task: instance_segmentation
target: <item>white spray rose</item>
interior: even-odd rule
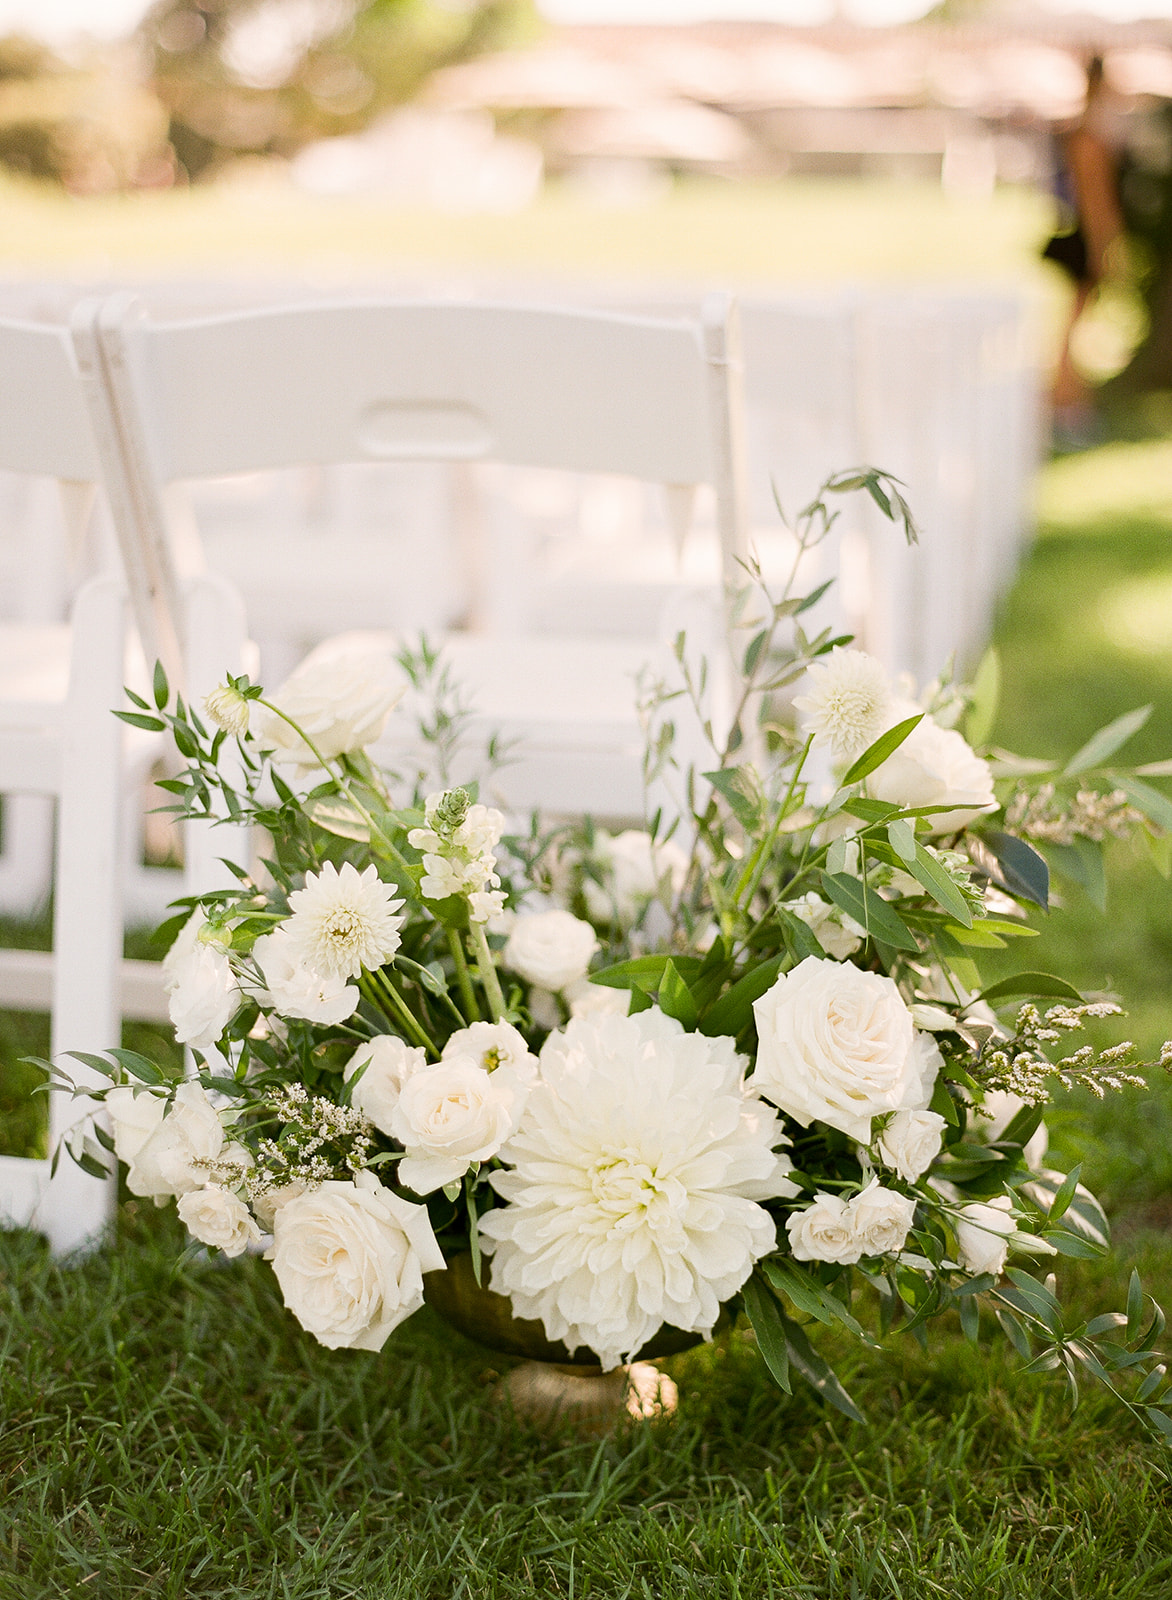
[[[265,981],[266,992],[257,997],[262,1006],[270,1005],[282,1017],[332,1025],[346,1021],[357,1008],[360,998],[359,989],[341,977],[324,977],[301,960],[284,927],[279,927],[256,941],[252,952]]]
[[[224,1154],[224,1132],[219,1118],[206,1093],[198,1083],[186,1081],[177,1089],[173,1103],[155,1129],[139,1147],[129,1165],[127,1187],[133,1194],[154,1199],[157,1204],[201,1187],[208,1181],[210,1166]]]
[[[940,1057],[927,1035],[917,1037],[908,1008],[892,979],[831,960],[808,957],[754,1003],[759,1043],[756,1071],[749,1086],[805,1126],[816,1120],[834,1126],[865,1145],[871,1142],[871,1118],[885,1111],[927,1106]]]
[[[268,1253],[286,1305],[302,1326],[326,1347],[380,1350],[391,1332],[423,1304],[423,1274],[446,1266],[425,1207],[405,1201],[381,1186],[373,1174],[362,1170],[351,1183],[329,1180],[281,1205],[274,1218],[274,1245]]]
[[[180,1196],[177,1209],[181,1220],[195,1239],[208,1246],[221,1250],[227,1257],[238,1257],[262,1235],[246,1204],[236,1194],[218,1185],[210,1184]]]
[[[982,813],[997,808],[989,764],[975,754],[959,732],[939,727],[927,714],[899,748],[869,776],[866,783],[870,794],[876,799],[906,807],[945,805],[951,809],[928,817],[930,828],[937,833],[955,832]],[[893,708],[888,726],[917,714],[922,709],[911,702],[900,702]]]
[[[129,1166],[147,1139],[160,1124],[166,1112],[165,1098],[147,1091],[136,1092],[130,1086],[113,1088],[107,1093],[104,1103],[109,1113],[116,1156]]]
[[[862,1242],[856,1235],[847,1201],[835,1194],[818,1191],[812,1204],[804,1210],[791,1214],[786,1223],[792,1256],[798,1261],[821,1261],[849,1264],[857,1263],[863,1252]]]
[[[962,1207],[955,1221],[960,1264],[966,1271],[975,1276],[988,1273],[998,1277],[1004,1269],[1011,1237],[1017,1230],[1011,1213],[1012,1203],[1008,1196],[1000,1196],[986,1203],[971,1203]]]
[[[516,1028],[506,1023],[477,1022],[452,1034],[442,1050],[442,1058],[447,1059],[455,1056],[470,1057],[487,1072],[493,1072],[499,1068],[509,1068],[521,1081],[530,1082],[537,1076],[539,1061],[530,1051],[524,1038]]]
[[[389,713],[405,691],[405,683],[393,681],[393,669],[385,651],[375,648],[345,647],[335,641],[312,652],[270,697],[271,702],[301,727],[323,757],[330,759],[365,748],[381,736]],[[305,740],[281,716],[260,707],[257,719],[258,738],[274,749],[276,760],[309,770],[319,767],[318,759]]]
[[[635,923],[666,878],[669,894],[678,894],[683,886],[688,864],[688,856],[674,840],[654,842],[646,830],[631,829],[614,835],[598,829],[594,841],[594,854],[603,870],[604,882],[600,884],[590,877],[583,879],[582,890],[590,915],[600,921],[614,921],[625,927]]]
[[[831,905],[815,893],[810,892],[795,901],[786,903],[784,908],[807,925],[827,956],[839,961],[843,960],[859,948],[866,936],[866,931],[855,920],[835,906]]]
[[[518,914],[502,956],[503,964],[529,983],[551,991],[560,991],[585,976],[598,943],[593,927],[564,910],[552,910],[546,912]]]
[[[163,960],[162,975],[171,1020],[175,1028],[177,1042],[206,1050],[219,1039],[238,1007],[241,996],[224,950],[200,937],[207,924],[202,911],[195,911],[180,931]]]
[[[863,1256],[877,1256],[902,1250],[914,1218],[915,1201],[909,1197],[881,1186],[878,1178],[873,1178],[869,1184],[849,1202],[849,1208],[852,1225]]]
[[[408,1152],[397,1168],[400,1183],[422,1196],[462,1177],[471,1165],[493,1157],[517,1127],[526,1099],[526,1088],[517,1075],[506,1067],[489,1073],[470,1056],[451,1056],[412,1075],[403,1087],[391,1117],[391,1133]]]
[[[879,1161],[906,1181],[913,1182],[923,1175],[940,1152],[946,1120],[940,1115],[928,1110],[904,1110],[894,1113],[875,1146]]]
[[[344,1069],[344,1078],[348,1083],[365,1063],[365,1070],[351,1091],[351,1104],[371,1121],[381,1132],[390,1135],[392,1131],[392,1116],[404,1083],[414,1073],[426,1067],[427,1060],[424,1048],[410,1046],[396,1036],[378,1035],[355,1051]]]

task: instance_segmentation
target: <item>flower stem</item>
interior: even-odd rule
[[[398,1021],[410,1038],[438,1060],[440,1052],[384,972],[380,971],[376,973],[364,973],[358,983],[371,1001],[385,1011],[384,1000],[390,1002],[390,1010],[386,1013]]]
[[[750,902],[758,886],[765,869],[769,852],[775,842],[811,748],[813,740],[812,734],[807,740],[796,765],[784,799],[777,809],[770,829],[758,845],[745,869],[737,886],[735,898],[738,904],[747,891]]]
[[[484,928],[483,923],[471,922],[470,929],[478,965],[478,974],[488,1002],[492,1022],[504,1021],[506,1007]]]
[[[473,986],[466,956],[459,932],[449,927],[446,931],[450,950],[452,955],[466,1022],[471,1023],[480,1019],[480,1010]]]

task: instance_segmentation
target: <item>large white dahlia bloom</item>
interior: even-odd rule
[[[664,1323],[709,1336],[723,1303],[745,1283],[756,1261],[776,1247],[775,1223],[757,1200],[799,1193],[787,1176],[792,1163],[774,1147],[786,1143],[774,1111],[743,1088],[744,1059],[736,1054],[732,1040],[685,1033],[680,1024],[654,1009],[632,1016],[586,1016],[573,1019],[542,1048],[540,1079],[531,1089],[520,1127],[499,1154],[513,1169],[494,1173],[491,1182],[508,1204],[483,1216],[479,1227],[492,1254],[491,1288],[509,1297],[516,1316],[541,1320],[549,1338],[592,1349],[608,1371],[635,1354]]]

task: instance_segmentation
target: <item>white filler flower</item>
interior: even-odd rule
[[[327,862],[319,874],[307,873],[305,887],[288,895],[293,914],[284,925],[295,958],[326,978],[358,978],[363,969],[378,970],[398,949],[403,918],[395,914],[403,907],[394,888],[381,882],[373,863],[361,874],[348,861],[339,869]]]
[[[795,708],[802,713],[803,732],[829,747],[835,759],[849,762],[861,754],[890,724],[889,710],[891,695],[886,672],[880,662],[863,651],[836,647],[826,660],[813,663],[807,671],[808,692],[794,699]]]
[[[756,1200],[799,1192],[785,1175],[793,1165],[773,1147],[785,1143],[775,1113],[744,1091],[742,1065],[731,1040],[688,1033],[654,1007],[633,1017],[576,1018],[542,1048],[540,1080],[531,1089],[520,1129],[499,1154],[514,1170],[494,1172],[491,1183],[508,1203],[481,1218],[480,1233],[493,1252],[491,1288],[509,1297],[516,1316],[541,1320],[549,1338],[592,1349],[607,1370],[634,1355],[664,1322],[708,1337],[724,1302],[744,1284],[757,1260],[776,1247],[775,1225]]]
[[[370,1172],[360,1171],[352,1183],[330,1180],[285,1202],[274,1214],[274,1245],[268,1253],[286,1305],[304,1329],[327,1348],[381,1349],[392,1330],[423,1304],[423,1274],[446,1266],[425,1208],[393,1195]]]
[[[528,982],[550,991],[562,990],[585,976],[598,943],[593,926],[563,910],[517,914],[502,956],[503,965]]]

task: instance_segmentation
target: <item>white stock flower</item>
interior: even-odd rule
[[[940,1152],[946,1120],[940,1115],[929,1110],[904,1110],[897,1111],[891,1118],[875,1146],[877,1157],[883,1166],[894,1171],[907,1182],[914,1182],[923,1175]]]
[[[327,861],[320,873],[306,875],[305,887],[288,895],[292,915],[283,926],[296,959],[328,979],[358,977],[364,968],[373,971],[381,967],[398,949],[403,918],[397,914],[402,906],[394,887],[381,882],[373,863],[360,874],[349,861],[339,869]]]
[[[471,1165],[491,1159],[515,1130],[524,1107],[527,1089],[518,1075],[505,1066],[489,1073],[471,1056],[447,1057],[411,1075],[403,1086],[391,1118],[391,1133],[408,1152],[397,1168],[398,1181],[418,1194],[426,1195],[462,1177]]]
[[[110,1116],[115,1153],[119,1160],[129,1165],[134,1159],[142,1146],[163,1120],[167,1107],[163,1097],[144,1090],[137,1093],[129,1086],[114,1088],[107,1092],[104,1103]]]
[[[284,926],[280,926],[271,933],[257,940],[252,953],[264,977],[266,992],[257,997],[262,1006],[270,1005],[282,1017],[332,1025],[346,1021],[357,1008],[360,998],[359,990],[341,977],[324,977],[300,960]]]
[[[471,921],[486,923],[502,911],[505,897],[499,886],[494,849],[503,831],[504,817],[500,811],[472,802],[464,789],[437,792],[426,799],[425,811],[426,826],[409,831],[408,841],[423,853],[424,874],[419,885],[422,893],[427,899],[440,900],[456,895],[468,898]]]
[[[669,896],[678,894],[683,886],[689,858],[675,840],[655,842],[646,830],[632,829],[613,835],[599,829],[594,836],[593,854],[602,870],[603,883],[584,877],[582,890],[590,916],[600,921],[615,922],[625,927],[636,922],[666,878]]]
[[[997,808],[990,765],[975,754],[959,732],[939,727],[928,714],[894,752],[866,779],[869,793],[878,800],[906,807],[944,805],[951,809],[928,817],[931,831],[941,833],[955,832],[982,813]],[[922,708],[909,701],[896,703],[888,720],[890,726],[917,714]]]
[[[206,1050],[218,1040],[239,1006],[241,995],[224,950],[200,937],[208,925],[203,912],[198,910],[186,921],[162,962],[162,978],[177,1042]]]
[[[1016,1232],[1015,1222],[1011,1214],[1012,1202],[1008,1196],[1000,1196],[986,1203],[974,1202],[962,1207],[954,1220],[957,1236],[960,1265],[974,1277],[987,1273],[999,1276],[1003,1271],[1008,1253],[1010,1237]]]
[[[426,1067],[427,1060],[424,1048],[410,1046],[395,1035],[377,1035],[356,1050],[344,1069],[344,1078],[348,1083],[365,1064],[365,1070],[351,1091],[351,1104],[385,1134],[392,1133],[392,1116],[403,1086],[410,1076]]]
[[[487,1072],[493,1072],[499,1068],[508,1068],[523,1081],[530,1082],[537,1076],[538,1062],[520,1032],[507,1022],[490,1023],[480,1021],[452,1034],[442,1050],[442,1058],[447,1059],[454,1056],[470,1057]]]
[[[871,1118],[890,1110],[923,1108],[928,1104],[940,1057],[928,1035],[917,1036],[910,1014],[894,982],[888,977],[831,960],[807,957],[753,1004],[759,1040],[756,1070],[749,1086],[805,1126],[816,1120],[841,1130],[864,1145],[871,1142]]]
[[[491,1288],[510,1297],[515,1316],[542,1320],[548,1338],[592,1349],[607,1370],[630,1358],[665,1323],[708,1336],[724,1302],[744,1284],[756,1261],[776,1247],[775,1225],[756,1199],[798,1193],[786,1175],[793,1165],[773,1147],[785,1142],[775,1114],[743,1089],[743,1062],[731,1040],[689,1033],[654,1007],[634,1017],[577,1018],[548,1040],[541,1053],[541,1076],[530,1092],[521,1126],[499,1155],[513,1170],[494,1172],[490,1182],[507,1203],[483,1216],[479,1230],[492,1254]]]
[[[327,1348],[381,1349],[392,1330],[423,1304],[423,1273],[442,1269],[445,1264],[425,1207],[410,1203],[382,1187],[372,1173],[362,1170],[351,1183],[330,1180],[285,1202],[275,1214],[273,1247],[268,1253],[286,1305],[302,1326]]]
[[[365,748],[381,736],[389,713],[405,691],[405,684],[393,682],[389,660],[384,650],[331,644],[312,651],[269,699],[297,724],[325,759],[330,759]],[[318,759],[306,741],[284,718],[265,708],[259,708],[258,737],[274,750],[274,759],[306,769],[318,768]]]
[[[197,1082],[185,1081],[176,1091],[173,1103],[130,1160],[126,1185],[132,1194],[154,1199],[158,1204],[201,1187],[208,1181],[211,1167],[224,1152],[224,1131],[218,1115],[202,1087]]]
[[[177,1209],[181,1220],[195,1239],[208,1246],[221,1250],[226,1256],[237,1257],[261,1237],[261,1232],[244,1201],[230,1191],[216,1184],[211,1184],[188,1192],[179,1198]]]
[[[794,901],[785,903],[784,908],[807,925],[827,956],[842,961],[859,948],[866,936],[866,931],[857,921],[813,892],[809,892]]]
[[[228,683],[215,687],[203,700],[204,709],[211,720],[217,726],[230,734],[239,737],[247,733],[249,726],[250,707],[248,699]]]
[[[848,1200],[836,1194],[818,1192],[811,1206],[790,1216],[786,1223],[793,1258],[803,1261],[821,1261],[850,1265],[865,1257],[878,1256],[903,1249],[914,1216],[915,1200],[881,1186],[876,1177],[865,1188]]]
[[[988,1142],[994,1142],[1000,1138],[1016,1115],[1025,1108],[1026,1103],[1021,1097],[1004,1090],[986,1090],[981,1106],[970,1118],[970,1130]],[[1043,1121],[1023,1147],[1023,1158],[1031,1169],[1039,1169],[1043,1166],[1048,1146],[1048,1131]]]
[[[878,660],[861,651],[836,646],[827,659],[813,663],[807,671],[808,691],[793,702],[802,715],[803,732],[828,745],[834,758],[849,762],[861,754],[890,724],[889,710],[891,694],[886,672]]]
[[[554,992],[562,990],[585,976],[598,943],[593,927],[563,909],[535,913],[518,913],[501,958],[505,967],[530,983]]]

